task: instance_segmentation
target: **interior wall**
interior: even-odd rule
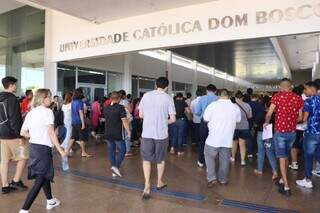
[[[302,70],[300,71],[296,71],[292,72],[292,78],[293,84],[297,85],[300,84],[305,84],[307,82],[312,80],[312,70]]]

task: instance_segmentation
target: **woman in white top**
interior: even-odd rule
[[[42,188],[47,199],[47,204],[46,208],[49,210],[59,205],[60,201],[52,196],[51,187],[51,182],[53,180],[54,175],[52,153],[52,148],[54,145],[62,157],[66,157],[66,153],[60,145],[54,130],[54,116],[52,111],[48,107],[50,106],[52,99],[50,90],[46,89],[38,89],[33,100],[33,109],[27,114],[21,130],[21,137],[29,138],[30,146],[30,157],[28,163],[28,179],[35,179],[33,187],[30,190],[20,213],[27,213],[38,194],[41,188]]]
[[[72,121],[71,108],[72,96],[73,96],[72,92],[67,92],[65,95],[64,102],[62,106],[62,110],[64,114],[64,125],[67,131],[66,136],[62,144],[62,147],[65,149],[67,149],[69,141],[71,137],[72,129]]]

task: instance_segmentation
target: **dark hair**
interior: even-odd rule
[[[123,97],[124,96],[126,96],[126,92],[124,90],[120,90],[118,93]]]
[[[316,88],[314,89],[319,90],[320,88],[318,84],[314,81],[310,81],[305,84],[306,86]]]
[[[237,91],[235,95],[235,97],[239,99],[243,98],[243,93],[241,91]]]
[[[189,91],[186,95],[187,98],[191,98],[192,96],[192,95]]]
[[[315,79],[314,81],[318,86],[320,89],[320,79]]]
[[[168,87],[169,83],[169,80],[165,77],[160,77],[156,80],[156,84],[157,88],[166,89],[164,88]]]
[[[230,94],[228,90],[224,88],[222,90],[221,88],[218,92],[218,95],[221,96],[230,97]]]
[[[183,98],[183,94],[179,92],[179,93],[176,94],[176,98]]]
[[[83,92],[81,88],[78,88],[74,91],[73,96],[73,100],[80,100],[84,98]]]
[[[303,94],[304,90],[304,86],[303,85],[299,85],[295,87],[294,87],[292,91],[296,94],[300,96]]]
[[[196,96],[202,96],[203,93],[199,88],[196,92]]]
[[[10,85],[12,85],[16,84],[18,80],[14,77],[10,76],[8,76],[2,79],[2,84],[4,88],[4,89],[8,89]]]
[[[97,95],[94,99],[94,101],[99,101],[99,97]]]
[[[215,85],[211,84],[210,84],[206,87],[207,91],[213,92],[216,92],[217,89]]]
[[[127,94],[127,99],[131,99],[132,95],[131,94]]]
[[[121,95],[120,90],[119,92],[115,91],[111,93],[111,98],[110,96],[111,100],[119,100],[117,99],[121,98],[122,93]]]
[[[258,94],[252,94],[252,97],[250,98],[255,99],[260,99],[262,97]]]
[[[28,89],[27,91],[26,89],[25,95],[27,96],[31,94],[33,94],[32,90]]]
[[[280,83],[284,82],[288,82],[291,83],[291,80],[288,78],[282,78],[280,81]]]
[[[248,88],[247,90],[247,94],[250,95],[254,94],[253,93],[253,89],[252,88]]]

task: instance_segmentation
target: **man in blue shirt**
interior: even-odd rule
[[[304,167],[305,178],[301,180],[296,181],[297,185],[307,188],[314,188],[311,179],[312,175],[313,163],[313,159],[314,155],[316,156],[318,163],[320,159],[320,156],[316,154],[320,148],[320,95],[316,93],[319,89],[319,85],[314,82],[308,82],[305,86],[305,92],[309,99],[305,100],[304,107],[304,117],[303,121],[306,122],[307,120],[307,129],[305,132],[304,141],[303,143],[304,149],[305,169]]]
[[[199,129],[199,135],[200,137],[198,149],[198,167],[203,168],[205,163],[204,152],[204,147],[206,139],[208,136],[208,128],[207,123],[203,120],[203,116],[206,109],[211,103],[217,100],[218,100],[218,96],[215,94],[217,90],[216,86],[215,86],[211,84],[207,86],[207,95],[200,97],[200,98],[197,104],[194,108],[194,114],[202,119],[201,120],[201,121]]]

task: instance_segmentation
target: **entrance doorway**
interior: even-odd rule
[[[84,95],[87,99],[88,103],[92,103],[93,102],[95,97],[98,97],[100,99],[106,96],[107,94],[107,87],[106,89],[105,85],[96,84],[78,83],[78,85],[83,91]]]

